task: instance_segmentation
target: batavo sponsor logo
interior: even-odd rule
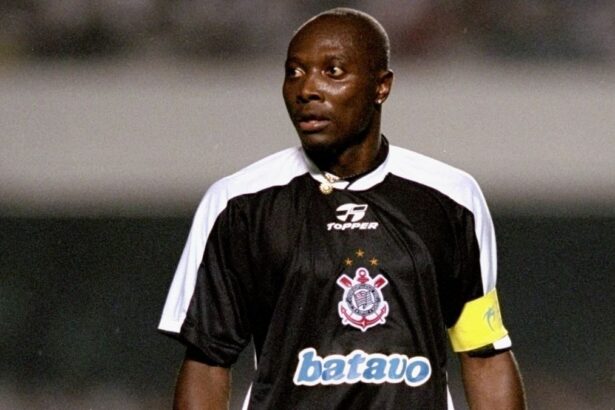
[[[347,355],[332,355],[320,357],[315,349],[310,347],[302,350],[298,355],[299,361],[293,378],[294,384],[310,386],[321,385],[353,384],[359,382],[376,384],[405,382],[408,386],[415,387],[422,385],[430,379],[432,370],[429,360],[422,356],[409,357],[402,354],[394,354],[386,355],[378,353],[368,354],[361,350],[355,350]]]
[[[327,224],[327,230],[331,231],[332,230],[373,230],[378,228],[378,222],[360,222],[365,216],[368,206],[365,204],[360,204],[348,203],[340,206],[336,209],[336,217],[341,223],[332,222]]]

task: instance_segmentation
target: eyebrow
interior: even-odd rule
[[[351,60],[347,53],[328,53],[323,56],[325,61],[333,61],[331,60],[342,62],[352,61]],[[295,54],[296,55],[289,56],[285,61],[285,65],[293,64],[293,63],[297,64],[301,64],[301,62],[306,60],[301,58]]]
[[[338,60],[344,62],[350,60],[347,54],[343,53],[341,54],[326,54],[325,57],[326,60]]]

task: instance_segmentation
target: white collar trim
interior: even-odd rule
[[[387,174],[388,166],[390,155],[390,150],[385,159],[378,167],[366,174],[351,183],[342,179],[331,183],[325,178],[324,174],[308,156],[301,147],[301,151],[306,162],[311,177],[320,183],[330,184],[333,188],[338,190],[363,191],[367,190],[380,183],[384,180]]]

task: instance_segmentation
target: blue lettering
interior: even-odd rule
[[[295,375],[295,383],[300,385],[301,384],[314,385],[318,383],[322,373],[322,367],[321,358],[317,355],[315,350],[311,348],[302,351],[300,355],[300,360]]]
[[[350,368],[348,372],[347,378],[351,381],[359,379],[361,377],[361,373],[358,366],[365,362],[364,353],[362,352],[356,352],[348,361]]]
[[[366,363],[366,369],[363,374],[363,378],[368,381],[374,380],[379,381],[384,381],[386,372],[385,371],[387,363],[384,358],[377,357],[369,359]]]
[[[407,363],[407,359],[405,357],[399,358],[395,357],[390,360],[388,378],[392,380],[398,380],[398,381],[402,379],[404,375]]]
[[[431,374],[431,367],[429,362],[426,358],[422,357],[413,357],[410,361],[407,367],[405,376],[407,385],[415,387],[423,384],[430,378]]]
[[[379,353],[368,354],[360,350],[356,350],[345,356],[337,354],[321,357],[314,348],[307,348],[298,353],[299,360],[293,380],[296,385],[305,385],[309,386],[347,383],[350,384],[359,382],[370,383],[400,383],[403,379],[408,386],[415,387],[424,384],[431,378],[431,364],[427,358],[420,356],[411,357],[401,354],[392,354],[387,356]]]
[[[334,381],[342,379],[344,375],[345,363],[343,359],[334,358],[325,360],[323,364],[324,370],[322,373],[322,378],[324,382],[330,381]]]

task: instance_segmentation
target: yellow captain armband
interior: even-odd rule
[[[494,289],[485,295],[479,298],[466,303],[458,320],[454,326],[448,330],[449,335],[454,352],[462,352],[477,349],[493,343],[506,336],[508,332],[503,326],[496,289]]]

